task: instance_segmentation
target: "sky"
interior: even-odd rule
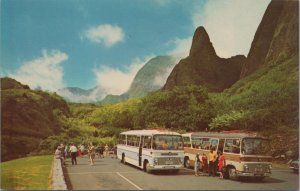
[[[38,88],[53,92],[65,87],[77,87],[85,89],[90,89],[96,86],[104,90],[108,94],[118,95],[127,91],[138,70],[153,57],[161,55],[170,55],[179,59],[188,56],[193,35],[197,27],[204,26],[208,33],[218,56],[226,58],[239,54],[247,55],[256,31],[270,0],[136,0],[19,0],[0,0],[1,10],[1,35],[0,70],[1,77],[8,76],[28,85],[33,89]]]

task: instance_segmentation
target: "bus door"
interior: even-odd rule
[[[223,154],[224,145],[225,139],[219,139],[218,150],[218,152],[222,152]]]
[[[142,166],[142,150],[144,143],[144,136],[141,136],[140,140],[139,149],[138,158],[139,162],[139,166]]]

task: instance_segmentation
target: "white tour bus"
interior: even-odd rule
[[[163,130],[154,129],[156,130],[133,130],[120,133],[119,142],[117,146],[117,156],[124,164],[129,163],[143,169],[147,172],[151,172],[153,170],[169,170],[174,171],[174,174],[178,172],[180,168],[183,168],[184,151],[183,150],[183,140],[181,134],[174,132]]]
[[[225,131],[223,132],[201,132],[189,133],[183,134],[184,148],[185,155],[184,162],[184,166],[187,167],[194,166],[194,162],[195,156],[198,152],[202,156],[204,152],[207,155],[212,148],[216,152],[223,152],[225,159],[226,172],[225,173],[225,178],[235,179],[239,177],[254,177],[259,180],[260,180],[271,175],[272,162],[272,158],[270,154],[270,149],[269,140],[263,137],[257,136],[256,133],[248,133],[236,131]]]

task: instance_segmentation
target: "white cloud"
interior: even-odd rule
[[[172,71],[174,67],[179,61],[180,58],[177,56],[172,56],[172,58],[170,59],[172,59],[170,67],[164,69],[164,71],[160,73],[161,74],[155,76],[153,81],[153,85],[157,86],[162,87],[164,86],[167,80],[167,79]]]
[[[192,19],[194,28],[200,26],[204,26],[208,33],[217,53],[221,57],[229,57],[234,55],[241,54],[247,55],[254,37],[255,33],[270,0],[228,0],[224,1],[218,0],[213,1],[207,1],[203,11],[201,12],[199,7],[196,6],[193,12]]]
[[[123,71],[117,68],[113,68],[106,66],[102,66],[99,68],[94,69],[94,71],[96,78],[98,86],[98,88],[104,89],[107,94],[119,95],[126,92],[129,88],[136,74],[139,70],[148,60],[154,56],[148,56],[143,59],[137,58]]]
[[[175,46],[172,50],[168,52],[168,54],[181,58],[187,57],[189,54],[190,49],[191,47],[192,41],[192,37],[188,37],[186,38],[182,38],[184,39],[177,38],[167,43],[169,44],[173,44]]]
[[[32,88],[36,88],[40,87],[47,90],[54,91],[60,88],[64,87],[63,78],[63,69],[61,63],[68,59],[68,55],[58,50],[53,50],[49,52],[46,50],[42,50],[42,56],[32,60],[24,62],[21,67],[17,69],[18,70],[14,72],[7,75],[19,81],[24,84],[28,84]]]
[[[96,88],[91,91],[92,90],[86,90],[87,93],[85,94],[74,93],[71,91],[67,89],[61,89],[57,91],[57,93],[65,98],[66,100],[77,103],[88,103],[101,101],[107,94],[106,93],[104,90],[98,87],[96,87]]]
[[[85,31],[84,30],[83,38],[86,38],[92,42],[96,43],[103,44],[108,47],[111,47],[120,42],[124,41],[125,35],[123,29],[117,25],[103,24],[104,25],[100,25],[92,27],[91,27]]]

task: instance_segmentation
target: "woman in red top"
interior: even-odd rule
[[[220,151],[219,156],[218,171],[220,175],[220,178],[223,178],[223,170],[222,170],[225,165],[225,158],[222,151],[221,153]]]
[[[203,153],[203,155],[201,159],[202,159],[202,167],[203,173],[207,173],[208,171],[208,162],[207,157],[205,153]]]

